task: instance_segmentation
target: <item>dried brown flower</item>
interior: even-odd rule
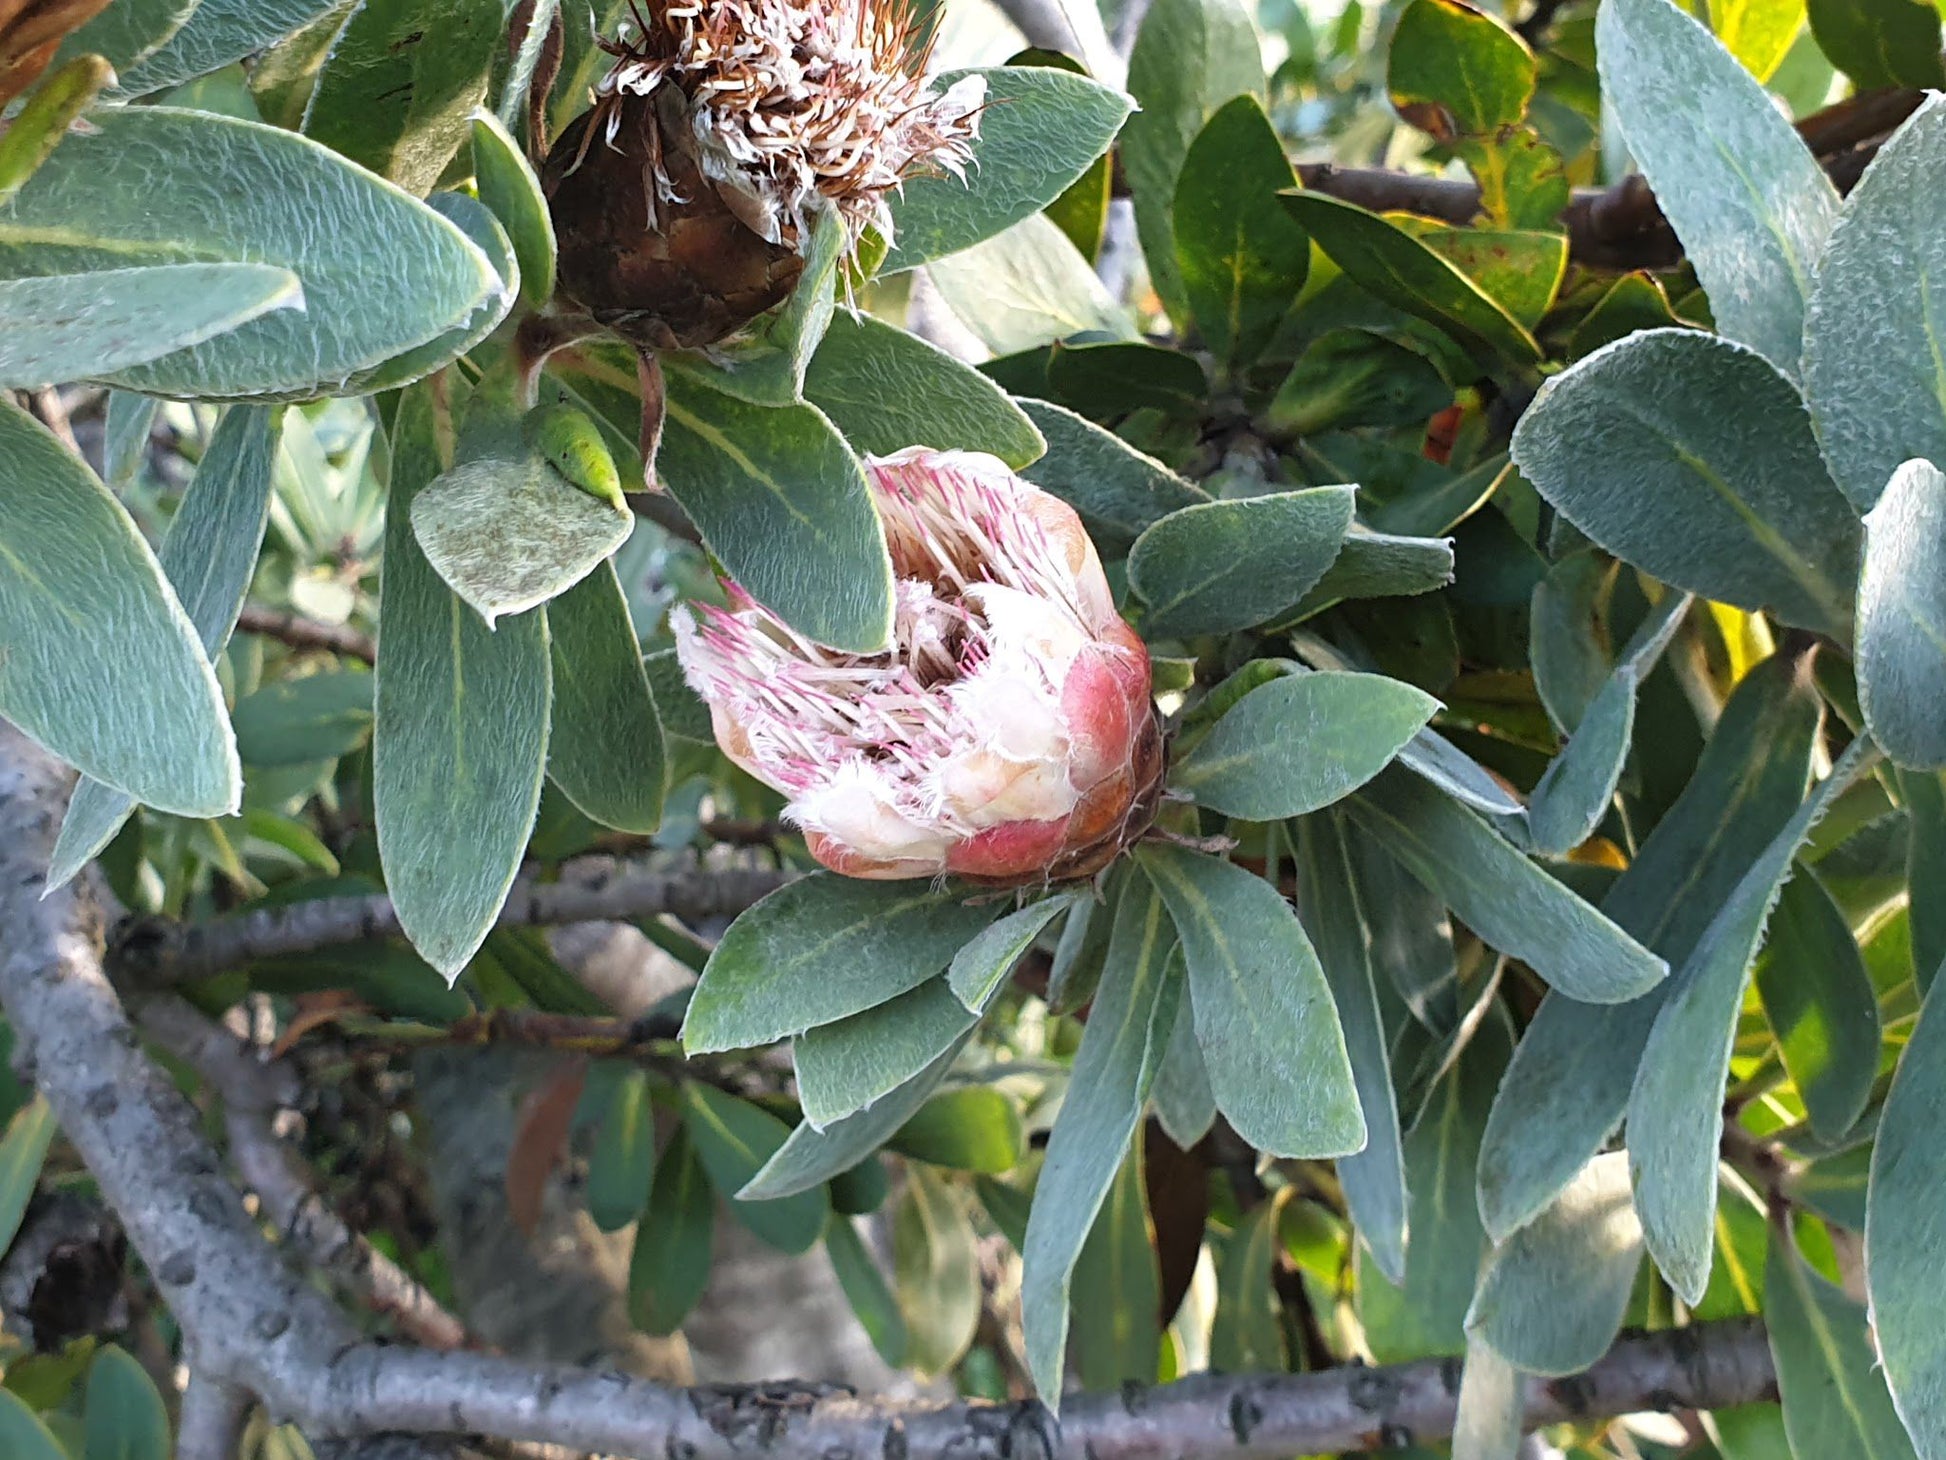
[[[7,105],[35,82],[51,62],[66,36],[104,9],[110,0],[0,0],[0,108]]]

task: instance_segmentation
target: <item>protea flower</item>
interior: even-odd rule
[[[817,209],[835,209],[852,251],[868,226],[890,236],[886,194],[911,175],[938,170],[964,175],[985,94],[977,76],[937,93],[919,74],[925,58],[904,0],[648,0],[623,40],[602,42],[618,62],[598,86],[594,108],[569,126],[550,153],[544,176],[560,240],[560,293],[604,324],[651,350],[703,346],[721,339],[787,297],[803,269],[802,253]]]
[[[1075,512],[984,454],[915,448],[866,463],[896,578],[894,643],[888,651],[866,656],[837,652],[805,639],[732,584],[729,609],[678,610],[673,624],[685,677],[711,707],[716,741],[736,764],[790,798],[785,817],[804,831],[811,854],[827,868],[854,877],[887,879],[957,874],[988,885],[1017,886],[1084,876],[1100,869],[1149,826],[1160,791],[1163,757],[1146,648],[1116,610],[1098,557]]]

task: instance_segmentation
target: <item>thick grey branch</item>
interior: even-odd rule
[[[193,1375],[185,1392],[180,1417],[176,1452],[177,1460],[236,1460],[253,1398],[240,1386],[200,1375]]]
[[[1193,1454],[1256,1460],[1438,1438],[1451,1432],[1459,1381],[1456,1361],[1256,1377],[1199,1376],[1166,1386],[1069,1398],[1058,1425],[1039,1404],[877,1403],[802,1385],[680,1389],[615,1374],[524,1363],[477,1353],[361,1342],[339,1311],[286,1267],[227,1181],[189,1103],[143,1052],[104,973],[92,873],[43,899],[44,874],[65,797],[66,773],[11,731],[0,729],[0,991],[24,1063],[159,1284],[185,1335],[190,1363],[203,1382],[237,1384],[315,1436],[480,1434],[638,1457],[748,1460],[753,1450],[798,1460],[830,1455],[967,1460],[1170,1460]],[[1755,1321],[1736,1321],[1626,1339],[1583,1376],[1529,1384],[1528,1424],[1671,1407],[1711,1409],[1774,1398],[1775,1380],[1764,1332]]]
[[[148,919],[132,920],[117,932],[114,957],[119,969],[152,986],[202,977],[262,958],[306,952],[346,943],[396,936],[401,926],[388,896],[376,895],[320,900],[246,912],[191,925]],[[736,914],[799,874],[762,868],[647,870],[623,864],[607,875],[546,883],[528,874],[517,880],[499,918],[500,927],[551,925],[588,921],[629,921],[666,913],[688,921]]]

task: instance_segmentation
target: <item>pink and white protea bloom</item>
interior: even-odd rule
[[[785,817],[804,831],[812,856],[831,870],[861,878],[892,879],[955,873],[990,885],[1011,886],[1084,876],[1107,864],[1153,817],[1163,766],[1146,646],[1117,613],[1097,555],[1074,511],[985,454],[915,448],[866,463],[897,584],[892,648],[870,656],[837,652],[805,639],[732,584],[729,609],[677,610],[674,621],[678,655],[688,681],[711,707],[716,741],[735,763],[790,798]]]

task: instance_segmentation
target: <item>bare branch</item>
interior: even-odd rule
[[[200,1375],[192,1375],[181,1409],[176,1454],[178,1460],[236,1460],[252,1399],[242,1386]]]
[[[204,977],[254,960],[399,935],[400,926],[389,896],[379,895],[319,900],[241,913],[191,925],[152,919],[132,919],[117,930],[113,957],[118,969],[151,986]],[[538,926],[590,921],[627,921],[664,914],[692,920],[736,914],[794,878],[797,873],[751,868],[652,870],[621,864],[608,876],[545,882],[530,874],[517,880],[497,922],[500,927]]]
[[[278,640],[294,648],[325,650],[361,660],[369,664],[376,662],[376,645],[370,636],[344,625],[337,625],[309,619],[295,614],[247,604],[241,611],[237,625],[238,631],[257,634]]]

